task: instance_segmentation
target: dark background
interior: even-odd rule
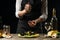
[[[4,26],[4,24],[12,26],[11,27],[11,33],[16,33],[17,25],[18,20],[15,16],[15,4],[16,0],[4,0],[0,1],[1,6],[0,4],[0,11],[1,9],[0,15],[2,18],[2,23]],[[60,0],[48,0],[48,12],[49,10],[48,14],[49,12],[48,19],[46,20],[50,21],[50,20],[52,16],[51,17],[52,11],[53,6],[55,9],[56,7],[58,21],[58,29],[60,32]],[[37,1],[38,1],[39,0],[37,0]]]

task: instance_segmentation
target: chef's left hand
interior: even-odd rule
[[[36,20],[31,20],[33,21],[28,21],[28,25],[31,27],[37,26],[35,25],[37,24]]]

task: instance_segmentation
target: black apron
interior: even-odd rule
[[[41,14],[41,0],[22,0],[21,5],[21,10],[25,9],[24,8],[25,4],[29,2],[32,7],[31,11],[29,11],[31,12],[24,15],[24,16],[19,18],[18,26],[17,31],[17,33],[23,33],[29,31],[40,32],[40,23],[39,23],[34,27],[33,28],[29,27],[28,22],[30,20],[34,20],[38,18],[39,18],[39,17]]]

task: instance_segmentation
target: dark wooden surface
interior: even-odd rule
[[[21,38],[16,35],[18,34],[12,34],[12,38],[6,39],[8,38],[0,38],[0,40],[60,40],[60,38],[44,38],[43,35],[40,35],[40,37],[34,38]]]

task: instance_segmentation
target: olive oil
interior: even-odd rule
[[[49,22],[53,25],[51,25],[53,28],[53,30],[57,30],[58,25],[58,21],[56,15],[56,9],[54,7],[52,11],[52,15],[51,22]]]

